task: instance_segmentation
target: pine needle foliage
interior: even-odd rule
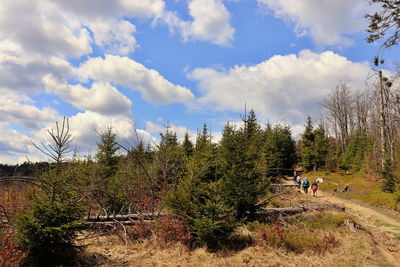
[[[263,182],[263,174],[260,170],[259,166],[262,160],[262,133],[253,110],[243,119],[244,126],[237,130],[228,124],[225,126],[220,144],[219,158],[221,171],[223,173],[222,180],[222,188],[225,199],[228,205],[234,208],[239,219],[253,217],[256,210],[256,205],[260,197],[264,194],[265,190]]]
[[[74,243],[78,232],[84,228],[84,223],[80,220],[82,213],[82,206],[80,193],[75,179],[74,172],[69,170],[69,163],[64,161],[64,154],[60,152],[60,157],[55,158],[55,164],[50,165],[50,169],[46,172],[42,173],[40,177],[36,182],[38,189],[32,194],[32,205],[28,211],[24,213],[17,214],[15,218],[19,242],[21,246],[29,251],[29,253],[26,264],[29,266],[56,266],[64,264],[68,265],[77,252],[77,248]],[[61,128],[65,131],[48,131],[56,143],[62,136],[70,136],[69,131],[69,127]],[[59,151],[68,151],[70,142],[65,142],[59,147]]]
[[[397,176],[393,174],[393,168],[392,163],[389,158],[385,162],[384,168],[383,169],[381,173],[382,177],[384,180],[383,184],[382,185],[382,191],[389,193],[394,193],[399,182]]]
[[[292,137],[291,131],[289,126],[278,124],[277,123],[274,127],[268,126],[265,132],[265,143],[264,147],[265,153],[266,176],[272,179],[279,175],[291,173],[291,170],[297,161],[296,144]]]
[[[96,158],[100,167],[100,177],[103,181],[104,184],[107,184],[107,180],[114,175],[117,169],[119,158],[116,153],[120,149],[116,141],[116,134],[112,132],[112,128],[113,127],[109,126],[106,131],[98,133],[100,139],[97,144],[98,150],[96,156]]]

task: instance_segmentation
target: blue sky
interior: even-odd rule
[[[134,143],[136,129],[141,137],[150,142],[156,142],[159,133],[168,123],[180,138],[187,130],[193,136],[204,123],[208,123],[217,141],[225,121],[238,122],[246,102],[247,109],[254,108],[261,122],[286,122],[291,124],[295,135],[301,133],[307,114],[318,120],[322,110],[320,102],[341,81],[348,81],[354,91],[367,90],[366,80],[372,73],[370,62],[379,49],[379,44],[367,44],[363,14],[375,9],[365,0],[145,0],[138,1],[118,0],[73,0],[69,1],[55,0],[0,0],[0,125],[3,130],[0,134],[0,162],[14,163],[24,161],[27,154],[31,160],[47,159],[35,150],[29,138],[36,142],[49,142],[45,131],[64,116],[69,116],[72,132],[76,138],[76,146],[82,155],[96,151],[96,131],[101,131],[111,124],[121,142]],[[384,51],[385,67],[391,71],[400,59],[399,47]]]

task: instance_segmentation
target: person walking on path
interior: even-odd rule
[[[303,189],[305,194],[308,194],[308,189],[310,186],[310,184],[308,178],[305,178],[303,182]]]
[[[301,183],[301,177],[299,175],[296,177],[296,181],[298,185],[299,191],[301,189],[301,185],[302,181]]]
[[[313,197],[317,197],[318,185],[318,183],[316,182],[314,182],[311,187],[313,193]]]

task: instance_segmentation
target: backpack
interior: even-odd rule
[[[309,187],[309,180],[307,179],[305,179],[303,183],[303,187]]]
[[[314,183],[311,188],[312,188],[313,191],[316,191],[318,189],[318,185]]]

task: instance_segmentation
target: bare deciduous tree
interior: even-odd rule
[[[335,134],[336,139],[339,140],[342,153],[344,152],[348,143],[349,138],[351,131],[352,127],[353,105],[353,96],[350,91],[350,86],[344,82],[340,82],[336,87],[327,97],[322,104],[324,107],[328,109],[328,114],[327,118],[333,126]]]
[[[53,144],[45,144],[41,141],[41,147],[37,145],[31,140],[31,142],[37,149],[43,153],[48,156],[58,164],[64,161],[65,155],[71,152],[70,146],[74,138],[70,132],[69,123],[68,118],[64,117],[62,123],[61,128],[56,121],[56,130],[52,129],[51,130],[47,129],[47,131],[53,140]]]

